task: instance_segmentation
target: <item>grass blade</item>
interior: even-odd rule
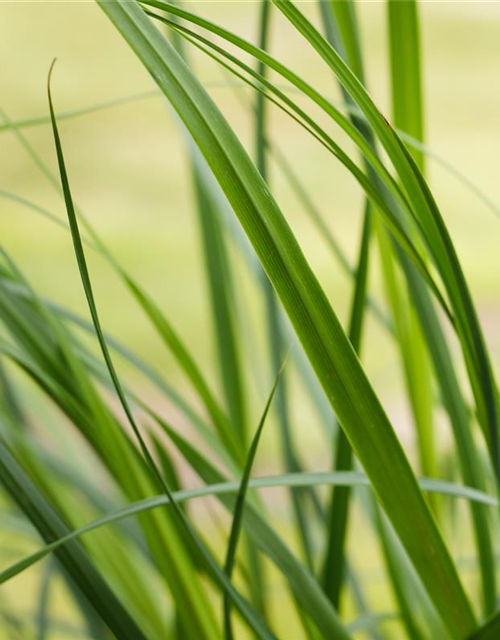
[[[284,341],[283,328],[276,295],[266,274],[261,270],[261,279],[266,307],[266,313],[269,347],[270,362],[273,371],[279,369],[283,357]],[[277,391],[277,398],[276,405],[280,430],[283,461],[287,472],[296,472],[301,470],[301,466],[293,440],[293,435],[290,422],[286,379],[284,376]],[[265,95],[259,92],[256,96],[255,119],[255,135],[256,167],[265,181],[269,186],[269,176],[266,138],[267,118],[267,107]],[[304,512],[305,498],[314,496],[304,494],[297,491],[291,491],[291,497],[293,509],[303,553],[309,568],[313,567],[311,543],[311,534],[308,520]],[[270,24],[270,19],[272,4],[266,0],[262,0],[260,11],[259,40],[259,48],[265,51],[268,47]],[[259,61],[257,71],[264,79],[266,76],[266,66]]]
[[[71,532],[48,544],[36,552],[0,572],[0,584],[5,583],[54,551],[59,547],[70,541],[100,528],[157,508],[170,504],[171,500],[179,503],[208,496],[224,496],[230,494],[237,494],[241,486],[241,481],[221,481],[194,489],[180,490],[172,493],[171,497],[160,495],[146,498],[111,512]],[[359,487],[371,488],[369,480],[364,472],[354,471],[342,471],[338,472],[325,472],[285,474],[248,479],[248,488],[255,489],[286,487],[341,486],[354,488]],[[420,478],[419,483],[422,490],[429,493],[465,500],[493,508],[497,508],[499,503],[497,498],[474,488],[436,479]],[[172,430],[176,443],[181,445],[184,452],[189,445],[186,441],[182,442]],[[230,507],[234,510],[235,500]],[[210,464],[205,471],[209,473]]]
[[[85,553],[75,540],[57,551],[57,557],[89,603],[118,638],[125,640],[147,640],[144,634],[88,559]],[[69,530],[55,511],[38,490],[6,448],[0,441],[0,477],[4,488],[36,527],[43,538],[49,543],[68,534]]]
[[[235,562],[237,546],[242,526],[243,514],[250,476],[265,422],[275,393],[279,383],[284,364],[282,367],[278,373],[265,407],[255,434],[248,452],[244,469],[234,508],[233,518],[226,556],[224,570],[230,580]],[[224,594],[224,627],[226,640],[233,640],[233,635],[230,610],[231,601],[226,591]]]
[[[53,132],[67,212],[73,240],[75,252],[84,289],[95,330],[107,368],[123,409],[139,444],[142,453],[147,463],[150,467],[160,487],[174,508],[175,513],[187,534],[201,554],[209,569],[228,593],[240,612],[259,638],[263,640],[273,640],[274,636],[254,612],[252,607],[247,603],[233,587],[186,518],[182,510],[172,498],[172,494],[153,458],[136,422],[116,372],[101,326],[95,302],[71,194],[50,91],[50,74],[49,72],[48,93]],[[212,622],[201,614],[200,619],[201,629],[205,625],[204,633],[211,634],[208,626]],[[194,600],[193,604],[200,606],[199,601]],[[201,597],[201,590],[197,595]],[[53,68],[53,62],[50,72]]]
[[[324,589],[334,605],[338,610],[340,603],[340,595],[345,573],[345,550],[348,521],[350,493],[349,488],[335,488],[332,493],[328,526],[329,535],[323,570]],[[354,292],[352,302],[348,334],[349,339],[356,352],[360,353],[362,329],[364,314],[368,273],[371,220],[370,204],[366,203]],[[334,469],[338,471],[351,470],[353,461],[352,449],[344,432],[339,430],[336,447]]]
[[[497,612],[483,625],[474,633],[467,638],[467,640],[495,640],[499,637],[500,631],[500,612]]]
[[[403,2],[387,2],[389,45],[390,56],[393,118],[395,126],[422,143],[424,138],[423,105],[422,92],[420,42],[417,4],[415,0],[407,0]],[[418,150],[414,150],[414,157],[421,171],[424,170],[424,155]]]
[[[273,284],[315,370],[358,457],[370,478],[379,499],[450,631],[456,638],[469,633],[475,626],[475,619],[451,558],[424,500],[410,466],[391,425],[333,311],[278,206],[221,113],[183,62],[135,3],[98,2],[156,80],[184,122],[205,157],[244,228]],[[276,4],[282,9],[291,6],[283,1]],[[418,533],[412,524],[418,522]]]
[[[484,432],[497,478],[500,480],[500,454],[498,438],[496,387],[482,332],[467,284],[452,242],[436,203],[417,165],[396,133],[379,111],[364,88],[340,57],[290,0],[273,0],[277,6],[331,68],[363,112],[390,158],[416,213],[424,239],[439,271],[456,315],[457,329],[478,411],[479,420]]]

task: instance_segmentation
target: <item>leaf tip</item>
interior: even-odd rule
[[[54,57],[50,65],[47,80],[47,88],[50,95],[50,90],[51,80],[53,69],[57,61],[57,57]]]

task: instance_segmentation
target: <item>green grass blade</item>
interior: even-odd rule
[[[276,295],[266,274],[261,270],[262,287],[265,299],[270,361],[273,370],[277,370],[282,360],[285,340]],[[295,447],[290,421],[286,378],[284,376],[277,391],[276,404],[280,430],[282,454],[286,472],[301,471],[301,465]],[[264,94],[259,92],[256,96],[255,119],[255,135],[256,167],[265,181],[269,184],[268,157],[268,149],[266,132],[267,126],[267,106]],[[292,490],[291,497],[294,515],[303,553],[309,568],[312,568],[311,532],[307,516],[304,511],[305,501],[308,495]],[[262,0],[260,11],[259,40],[259,48],[267,51],[269,42],[270,20],[272,4],[266,0]],[[266,78],[266,66],[260,61],[257,70],[262,77]]]
[[[486,485],[488,475],[481,461],[480,454],[471,429],[471,416],[462,393],[452,361],[448,341],[441,327],[436,313],[420,280],[412,269],[409,269],[404,259],[402,264],[406,272],[416,311],[418,315],[439,386],[443,403],[448,415],[457,448],[459,464],[462,476],[466,484],[482,490]],[[492,596],[496,591],[495,560],[492,538],[487,515],[478,505],[471,504],[471,509],[474,531],[474,538],[480,562],[483,607],[490,612],[495,605]]]
[[[54,63],[52,63],[48,81],[48,95],[55,146],[68,218],[74,245],[74,249],[82,282],[95,330],[108,370],[125,413],[137,439],[143,455],[158,481],[158,486],[163,487],[164,481],[148,448],[137,424],[133,416],[119,380],[106,343],[95,303],[93,291],[87,266],[70,189],[65,163],[53,106],[50,88],[50,80]]]
[[[390,56],[393,118],[395,127],[422,141],[424,132],[420,60],[420,46],[418,16],[416,2],[411,0],[403,3],[387,3],[389,30],[389,46]],[[401,300],[397,287],[390,287],[389,297],[394,315],[397,319],[407,382],[417,429],[421,470],[425,475],[435,475],[435,455],[433,439],[433,418],[430,362],[425,350],[423,338],[414,313],[411,308],[407,314],[403,309],[408,308],[406,300]],[[388,246],[387,256],[382,251],[383,259],[387,261],[385,272],[391,271],[391,250]],[[423,156],[419,151],[415,151],[414,156],[420,170],[424,171]]]
[[[230,494],[237,494],[241,486],[241,481],[221,481],[194,489],[187,489],[173,492],[170,499],[167,495],[158,495],[135,502],[107,514],[59,538],[0,572],[0,584],[5,583],[54,551],[59,547],[90,532],[150,510],[164,507],[172,500],[179,503],[209,496],[224,496]],[[370,488],[370,481],[362,471],[344,471],[342,472],[326,472],[286,474],[248,479],[248,488],[255,489],[286,487],[338,486]],[[499,503],[497,498],[473,488],[437,479],[420,478],[419,483],[423,491],[457,499],[461,499],[493,508],[497,508]],[[179,439],[178,435],[171,431],[177,443],[181,445],[183,451],[187,451],[188,443]],[[218,473],[207,461],[205,473]],[[196,450],[191,449],[191,455]],[[203,467],[196,463],[196,467]],[[234,501],[231,508],[234,510]],[[202,454],[197,453],[197,458]],[[188,459],[193,460],[190,455]]]
[[[138,441],[142,453],[157,480],[159,485],[174,508],[175,513],[188,536],[201,554],[207,566],[227,592],[249,625],[261,640],[273,640],[274,636],[250,606],[233,587],[197,534],[186,518],[183,512],[172,498],[172,494],[153,458],[136,422],[120,381],[116,372],[101,326],[95,302],[71,194],[50,91],[50,73],[49,73],[48,96],[55,144],[68,217],[72,234],[75,252],[82,281],[97,337],[111,378],[116,392],[131,427]],[[212,631],[208,628],[212,623],[210,619],[200,615],[200,625],[209,638]],[[201,598],[202,592],[198,591],[197,596]]]
[[[500,634],[500,612],[497,612],[488,620],[474,633],[468,636],[467,640],[497,640]]]
[[[89,603],[118,638],[125,640],[147,640],[145,635],[88,559],[85,553],[75,540],[57,551],[57,557]],[[0,444],[0,477],[2,485],[38,530],[48,544],[68,534],[68,529],[59,516],[39,491],[1,441]]]
[[[345,574],[345,551],[348,522],[350,492],[348,488],[335,488],[332,493],[328,525],[329,533],[323,569],[323,581],[325,592],[338,610],[340,603],[341,590]],[[370,204],[366,203],[357,268],[355,286],[351,307],[348,336],[353,347],[359,356],[360,350],[368,274],[371,221]],[[339,430],[336,447],[334,469],[338,471],[351,470],[353,461],[352,449],[348,440],[343,431]]]
[[[422,93],[420,42],[417,4],[416,0],[407,0],[403,2],[387,2],[389,44],[391,76],[393,119],[395,126],[421,142],[424,140],[423,104]],[[424,157],[420,151],[415,150],[414,157],[420,169],[424,171]]]
[[[231,269],[224,238],[215,206],[203,184],[203,177],[197,169],[194,162],[192,171],[196,190],[199,218],[213,315],[215,326],[220,366],[230,421],[238,441],[244,445],[246,437],[246,413],[237,336],[234,325],[234,310],[232,302],[234,298],[230,278]]]
[[[134,50],[179,114],[208,162],[245,230],[270,278],[349,439],[354,450],[369,476],[378,497],[441,615],[455,638],[473,631],[475,619],[451,558],[425,502],[409,464],[393,429],[328,301],[275,201],[223,116],[183,62],[135,3],[108,2],[98,3]],[[276,4],[282,10],[290,5],[283,1]]]
[[[429,360],[421,330],[417,322],[415,313],[411,306],[409,294],[402,290],[397,275],[396,267],[397,251],[385,229],[380,224],[377,228],[385,291],[393,319],[400,351],[406,385],[417,433],[420,470],[425,475],[436,475],[433,435],[432,390],[431,384],[432,380]]]
[[[482,332],[469,290],[452,242],[436,203],[415,162],[394,130],[377,108],[364,88],[340,57],[290,0],[274,0],[276,5],[325,61],[361,109],[390,158],[419,220],[424,239],[442,278],[456,316],[457,329],[478,411],[479,420],[485,434],[496,475],[500,480],[500,456],[498,438],[496,387]]]
[[[343,57],[346,61],[354,74],[362,82],[364,82],[364,72],[359,33],[355,11],[355,4],[354,0],[348,0],[345,2],[338,2],[331,0],[327,4],[333,13],[344,51]]]
[[[447,639],[449,636],[438,615],[428,599],[419,580],[394,534],[379,508],[372,499],[368,505],[384,559],[392,590],[400,612],[407,636],[412,640],[422,640],[429,637]]]
[[[234,567],[238,542],[240,536],[247,492],[251,473],[264,425],[273,399],[280,380],[283,365],[279,372],[267,401],[257,429],[248,452],[235,504],[232,523],[225,561],[224,569],[229,579],[231,578]],[[231,601],[226,591],[224,594],[224,627],[226,640],[233,640],[234,637],[232,628],[231,617]]]

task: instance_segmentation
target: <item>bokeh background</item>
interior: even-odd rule
[[[155,298],[190,347],[214,388],[218,388],[218,369],[193,190],[189,174],[185,139],[175,117],[146,72],[97,5],[90,1],[30,2],[0,0],[0,242],[40,293],[86,316],[87,312],[69,234],[4,193],[27,199],[64,220],[65,211],[60,195],[12,130],[2,125],[48,115],[46,80],[52,58],[58,57],[52,84],[56,111],[60,114],[120,100],[120,104],[59,122],[74,198],[115,255]],[[427,144],[432,151],[455,166],[500,208],[499,150],[500,132],[500,2],[438,2],[420,2]],[[495,212],[431,157],[427,162],[428,174],[473,292],[497,370],[500,352],[500,214]],[[351,260],[356,256],[363,200],[354,181],[325,151],[284,115],[270,111],[270,135],[304,183],[329,227]],[[104,327],[160,370],[179,392],[191,398],[189,386],[105,261],[89,253],[92,277]],[[346,320],[351,284],[277,168],[271,164],[270,180],[274,192],[341,320]],[[398,358],[393,346],[370,319],[363,345],[363,362],[412,458],[414,447]],[[381,110],[390,118],[384,2],[357,2],[369,88]],[[253,154],[252,94],[194,51],[191,60],[200,78]],[[273,377],[265,355],[261,303],[241,266],[238,251],[231,249],[249,325],[262,349],[246,356],[252,416],[256,422]],[[335,100],[340,98],[334,79],[313,53],[292,31],[281,16],[273,16],[271,50]],[[308,469],[327,470],[330,460],[316,417],[292,373],[294,429]],[[251,39],[257,38],[258,2],[190,2],[190,8]],[[50,127],[42,123],[22,130],[41,160],[56,174],[55,155]],[[279,471],[277,437],[271,426],[266,432],[257,465],[260,472]],[[119,369],[129,383],[176,421],[177,412],[122,363]],[[0,600],[24,598],[40,577],[34,569],[0,590]],[[50,409],[29,390],[34,403],[29,407],[44,437],[44,418],[51,419]],[[368,546],[364,556],[375,593],[380,575],[376,555]],[[369,289],[381,301],[376,254]],[[315,3],[304,3],[303,10],[316,20],[318,12]],[[276,502],[280,517],[279,491],[267,498]],[[446,445],[447,430],[438,435]],[[335,138],[344,143],[344,138],[334,130]],[[286,504],[281,515],[286,523]]]

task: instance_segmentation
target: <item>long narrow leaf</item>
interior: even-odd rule
[[[183,62],[134,2],[123,3],[109,1],[98,3],[135,51],[171,102],[203,153],[238,216],[281,300],[351,443],[372,482],[378,497],[438,609],[453,635],[459,637],[474,630],[475,619],[451,558],[424,500],[410,466],[392,427],[332,309],[279,208],[223,116]]]

